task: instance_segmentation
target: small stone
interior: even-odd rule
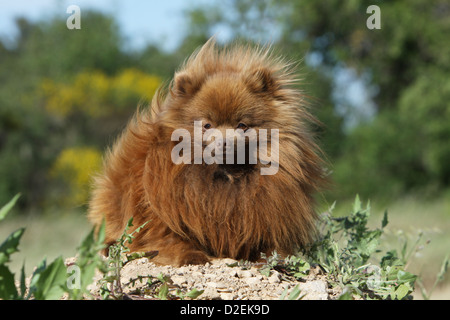
[[[250,278],[246,278],[245,281],[248,285],[255,285],[261,282],[260,281],[258,278],[254,277],[248,277]]]
[[[222,298],[215,288],[210,287],[206,287],[204,291],[201,296],[203,299],[210,300],[214,300]]]
[[[237,273],[240,278],[249,278],[253,276],[253,273],[251,271],[247,270],[238,270]]]
[[[226,283],[222,282],[217,282],[217,286],[216,288],[218,289],[225,290],[229,289],[230,286]]]
[[[222,300],[234,300],[237,296],[233,293],[220,293],[220,296]]]
[[[299,286],[302,296],[303,294],[305,295],[303,299],[306,300],[327,300],[328,298],[327,288],[327,284],[325,281],[319,280],[314,280],[316,281],[311,281],[303,283],[300,283]]]
[[[233,265],[237,263],[238,263],[238,261],[234,259],[228,258],[224,259],[223,258],[223,263],[227,265]]]
[[[203,273],[198,271],[194,271],[196,272],[192,272],[192,276],[195,277],[202,277],[203,275]]]
[[[183,284],[187,283],[187,282],[186,278],[182,276],[177,276],[175,275],[171,277],[171,279],[175,285],[181,286]]]
[[[275,272],[268,278],[269,282],[269,283],[273,283],[274,284],[279,283],[281,282],[279,273],[277,272]]]
[[[217,288],[217,283],[215,282],[208,282],[207,281],[206,286],[214,288]]]
[[[181,267],[178,269],[178,274],[181,275],[187,273],[189,270],[189,268],[185,266]]]
[[[232,277],[238,277],[238,275],[237,270],[233,269],[229,272],[229,275]]]
[[[195,271],[199,271],[199,266],[197,265],[192,265],[187,267],[191,269],[190,270],[194,272]]]

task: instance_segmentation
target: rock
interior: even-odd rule
[[[228,276],[234,277],[238,277],[238,273],[236,269],[233,268],[228,274],[230,275]]]
[[[212,265],[226,267],[228,265],[233,265],[237,263],[238,261],[233,259],[227,258],[223,258],[225,259],[216,259],[212,261]]]
[[[185,274],[185,273],[189,272],[189,267],[183,266],[184,267],[180,267],[178,270],[178,274],[181,275]]]
[[[233,300],[279,299],[286,288],[289,293],[298,284],[304,299],[311,300],[311,299],[320,300],[334,298],[340,295],[329,290],[325,275],[318,272],[311,272],[308,277],[303,279],[302,282],[282,276],[279,272],[272,270],[269,277],[263,276],[255,265],[249,269],[244,269],[232,259],[215,259],[210,264],[185,266],[178,268],[170,266],[160,266],[145,260],[137,260],[126,264],[121,272],[123,283],[128,282],[132,278],[136,278],[140,275],[156,278],[161,273],[168,278],[171,292],[178,290],[186,293],[195,288],[205,291],[195,299],[206,300],[218,299]],[[139,284],[140,289],[148,284],[144,281],[140,284],[138,280],[135,287],[125,285],[126,292],[132,292]],[[98,295],[99,289],[98,283],[94,283],[91,292]],[[73,263],[73,260],[68,260],[67,263]],[[156,286],[151,290],[157,290]],[[101,274],[97,279],[101,278]]]
[[[327,300],[328,298],[327,288],[328,286],[326,282],[322,280],[315,280],[307,282],[298,284],[301,291],[301,295],[304,295],[303,300]]]
[[[182,276],[176,275],[175,276],[171,276],[171,280],[173,281],[173,284],[180,286],[187,283],[187,281],[186,277]]]
[[[240,278],[248,278],[253,276],[253,273],[249,270],[239,270],[238,269],[237,274]]]
[[[211,287],[206,287],[202,295],[202,299],[209,300],[216,300],[221,298],[220,294],[215,289]]]
[[[217,288],[217,283],[215,282],[208,282],[207,281],[206,286],[214,288]]]
[[[193,271],[195,272],[192,272],[192,276],[195,277],[199,278],[197,277],[203,277],[203,273],[197,271]]]
[[[232,293],[220,293],[220,296],[222,300],[234,300],[237,296],[236,294]]]
[[[245,280],[245,282],[249,285],[255,285],[260,283],[260,280],[256,277],[247,277]]]
[[[276,271],[274,271],[269,277],[268,279],[269,283],[276,284],[281,282],[281,278],[279,273]]]

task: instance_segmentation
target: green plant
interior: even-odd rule
[[[405,271],[406,260],[399,258],[395,250],[388,251],[382,258],[379,266],[372,261],[375,253],[379,253],[380,238],[388,222],[388,215],[386,211],[381,222],[381,228],[371,230],[367,226],[370,215],[370,203],[364,209],[358,196],[357,196],[354,203],[352,212],[348,216],[336,218],[331,216],[331,212],[334,208],[334,203],[323,219],[324,224],[321,238],[312,245],[304,254],[310,262],[317,263],[328,273],[333,277],[335,285],[341,286],[344,290],[341,298],[358,297],[374,299],[404,299],[411,298],[410,294],[412,293],[417,276]],[[405,258],[407,253],[402,252]]]
[[[266,264],[265,264],[259,269],[260,273],[268,277],[269,277],[272,269],[280,271],[284,274],[287,274],[296,278],[299,279],[303,278],[308,275],[311,268],[310,263],[306,261],[303,257],[299,256],[289,256],[284,259],[275,251],[268,257],[263,253],[261,254],[261,258],[266,260]]]
[[[90,296],[89,290],[87,288],[92,282],[97,269],[101,270],[104,265],[103,259],[99,256],[98,252],[104,248],[105,224],[103,223],[100,228],[96,238],[94,228],[83,241],[77,251],[77,255],[76,262],[73,264],[68,266],[68,272],[71,266],[75,266],[75,284],[69,285],[69,279],[67,280],[69,298],[75,300],[82,299],[85,295]]]
[[[272,270],[276,270],[286,277],[300,279],[310,274],[313,265],[325,271],[329,284],[343,288],[338,298],[342,300],[359,298],[368,299],[410,299],[416,283],[420,286],[424,298],[429,299],[437,284],[443,280],[450,263],[448,255],[444,260],[435,282],[430,289],[426,290],[420,278],[406,270],[411,256],[421,248],[422,234],[410,247],[406,239],[400,251],[390,250],[383,254],[380,248],[380,239],[388,222],[387,212],[383,217],[380,228],[372,230],[367,227],[370,214],[370,206],[362,207],[359,197],[356,197],[351,215],[337,218],[331,215],[334,205],[324,217],[320,238],[307,249],[297,255],[283,258],[275,252],[266,259],[266,263],[260,269],[261,273],[269,277]],[[139,295],[146,294],[158,299],[196,299],[203,291],[195,289],[186,292],[177,288],[174,293],[171,278],[162,274],[155,278],[148,275],[139,275],[126,284],[121,284],[121,271],[126,264],[136,259],[145,257],[152,259],[158,252],[130,253],[126,245],[132,243],[135,234],[143,228],[145,224],[129,233],[129,229],[133,226],[130,218],[121,237],[109,249],[109,256],[105,260],[97,253],[103,248],[105,225],[101,226],[96,235],[93,229],[78,247],[76,261],[66,266],[61,256],[49,264],[45,259],[38,265],[27,283],[23,265],[17,282],[8,265],[11,261],[11,255],[18,251],[18,246],[26,228],[21,228],[10,234],[0,246],[0,299],[59,299],[66,293],[70,299],[81,299],[92,296],[87,288],[92,283],[95,271],[100,270],[104,275],[101,281],[101,298],[106,299],[123,299],[129,297],[124,292],[124,286],[147,279],[147,286],[138,290]],[[0,209],[0,221],[4,219],[19,199],[18,194]],[[302,298],[300,290],[297,285],[290,292],[286,290],[279,299],[297,300]],[[232,266],[249,267],[249,262],[239,262]],[[376,254],[381,254],[381,259],[376,263]]]
[[[64,293],[65,273],[64,262],[59,257],[48,266],[45,259],[41,262],[32,275],[28,291],[27,290],[25,280],[26,278],[23,265],[20,273],[19,288],[17,288],[15,281],[15,277],[7,265],[11,261],[10,258],[13,253],[18,252],[18,246],[21,238],[26,228],[21,228],[12,233],[0,246],[0,299],[14,299],[18,300],[29,299],[33,297],[36,299],[57,299]],[[17,194],[13,199],[0,209],[0,220],[3,220],[15,204],[19,197]]]
[[[60,299],[66,292],[71,299],[81,299],[83,295],[88,293],[87,287],[92,281],[94,275],[95,269],[101,265],[101,259],[97,253],[102,247],[104,232],[104,227],[100,230],[98,239],[95,239],[93,230],[84,240],[78,250],[78,257],[76,266],[75,283],[73,283],[67,273],[68,269],[66,266],[62,257],[56,258],[52,263],[47,264],[46,258],[39,264],[31,276],[29,285],[27,289],[24,264],[21,270],[19,284],[17,288],[14,274],[11,272],[8,266],[12,254],[19,251],[18,248],[20,240],[25,231],[25,228],[20,228],[9,236],[0,246],[0,299],[29,300],[27,299],[48,300]],[[0,221],[3,220],[15,204],[19,197],[17,194],[13,199],[0,209]]]
[[[135,252],[130,254],[126,254],[130,251],[126,244],[131,244],[134,238],[134,234],[139,232],[148,222],[145,223],[130,233],[127,233],[132,226],[133,218],[130,218],[120,238],[116,242],[108,248],[108,256],[101,270],[105,276],[100,280],[101,286],[101,296],[104,300],[110,298],[119,300],[124,298],[124,294],[121,279],[121,270],[126,264],[134,260],[146,257],[150,259],[157,255],[158,251],[152,251],[139,253]]]
[[[304,296],[303,294],[301,297],[301,291],[299,287],[299,285],[296,285],[291,291],[288,296],[288,289],[286,288],[281,295],[279,299],[280,300],[301,300]]]
[[[170,277],[163,275],[161,272],[157,277],[157,281],[161,283],[159,287],[156,292],[157,294],[157,298],[161,300],[174,300],[179,299],[183,300],[186,298],[195,299],[205,291],[194,288],[189,291],[185,293],[179,289],[176,290],[174,294],[171,294],[169,290],[171,285],[172,281]]]
[[[131,252],[127,245],[132,243],[135,234],[141,231],[147,222],[135,229],[133,232],[129,233],[129,229],[133,226],[133,218],[130,218],[120,238],[117,239],[115,243],[108,248],[108,255],[100,269],[104,276],[100,280],[100,294],[103,299],[112,299],[116,300],[129,299],[132,297],[124,292],[124,287],[129,285],[134,286],[137,281],[142,283],[145,279],[147,282],[147,287],[143,289],[139,289],[136,293],[141,296],[150,294],[158,299],[165,300],[178,298],[181,299],[188,297],[193,299],[197,297],[203,292],[194,288],[190,292],[185,293],[180,290],[176,291],[175,295],[169,294],[169,286],[172,279],[160,273],[156,278],[150,275],[138,275],[127,283],[122,284],[121,273],[122,269],[129,263],[137,259],[146,258],[151,259],[157,255],[158,251],[138,252]],[[158,286],[156,290],[149,289],[157,285]]]
[[[157,255],[157,251],[152,251],[140,253],[130,253],[127,244],[131,244],[134,238],[134,234],[140,231],[145,225],[140,226],[130,233],[128,231],[133,225],[130,218],[122,235],[113,245],[108,248],[108,257],[104,259],[97,253],[104,248],[105,228],[104,222],[96,233],[93,228],[77,249],[76,260],[66,265],[62,257],[58,257],[48,265],[45,258],[35,269],[27,286],[24,266],[22,267],[19,280],[16,284],[15,276],[8,267],[11,255],[18,251],[18,247],[25,228],[21,228],[11,234],[0,246],[0,299],[11,300],[35,299],[40,300],[56,300],[67,294],[69,299],[76,300],[93,297],[87,287],[92,284],[96,269],[103,273],[100,283],[101,299],[123,299],[128,297],[123,291],[124,286],[121,281],[121,270],[127,263],[144,257],[150,259]],[[160,284],[156,292],[156,298],[163,299],[182,299],[189,298],[194,299],[204,292],[196,289],[185,292],[178,289],[174,294],[169,293],[170,278],[161,275],[154,281],[153,276],[140,275],[135,279],[130,279],[129,285],[147,279],[149,287],[155,284]],[[12,209],[19,197],[17,194],[13,199],[0,209],[0,221],[4,219],[8,213]]]
[[[113,245],[108,248],[108,255],[101,269],[104,275],[100,281],[100,294],[103,299],[112,299],[119,300],[131,297],[124,292],[124,287],[128,285],[134,286],[137,281],[142,283],[145,279],[148,285],[142,289],[137,290],[137,295],[150,295],[155,298],[163,300],[184,299],[187,297],[193,299],[197,298],[204,291],[194,288],[186,293],[177,289],[174,295],[169,292],[169,287],[172,281],[170,277],[160,274],[155,278],[150,275],[139,275],[125,284],[122,284],[121,275],[121,271],[126,264],[137,259],[144,258],[151,259],[159,253],[156,251],[140,252],[127,253],[130,251],[127,245],[132,243],[134,238],[134,234],[139,232],[148,223],[145,223],[130,233],[128,231],[133,225],[132,217],[128,222],[120,238]]]
[[[406,271],[407,262],[415,248],[407,250],[407,244],[404,245],[399,256],[396,250],[392,250],[385,253],[378,264],[374,261],[375,255],[381,253],[380,246],[380,239],[388,222],[388,215],[385,211],[381,224],[381,228],[371,229],[367,227],[370,215],[370,204],[363,208],[358,195],[354,202],[352,212],[346,217],[334,217],[330,214],[334,208],[334,203],[328,213],[324,214],[320,231],[321,236],[308,248],[294,256],[289,256],[283,259],[275,252],[269,257],[262,256],[268,261],[259,271],[269,277],[271,269],[281,271],[284,275],[294,277],[298,279],[307,276],[310,272],[311,266],[317,266],[327,274],[328,281],[331,285],[341,287],[342,291],[339,299],[352,299],[356,298],[369,299],[410,299],[413,291],[417,276]],[[293,290],[287,299],[298,298],[299,294],[298,290]],[[287,292],[283,292],[282,299],[286,298]]]

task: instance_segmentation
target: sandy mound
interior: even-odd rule
[[[193,289],[204,291],[197,299],[210,300],[214,299],[227,300],[278,300],[284,294],[287,298],[297,285],[301,292],[299,297],[306,300],[320,300],[335,299],[340,293],[338,289],[331,288],[325,276],[318,267],[312,268],[307,276],[300,280],[291,277],[280,271],[272,270],[265,275],[260,272],[261,264],[253,263],[247,263],[241,264],[231,259],[218,259],[204,265],[192,265],[180,267],[160,266],[154,264],[145,257],[126,264],[121,271],[121,282],[123,291],[127,298],[135,299],[150,298],[156,297],[163,282],[159,280],[163,278],[169,291],[167,297],[175,299]],[[101,274],[97,274],[94,284],[90,289],[94,297],[99,295],[99,284],[97,280],[101,279]]]

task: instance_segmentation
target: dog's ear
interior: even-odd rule
[[[200,88],[201,84],[200,82],[196,81],[191,77],[185,73],[180,73],[175,75],[174,85],[173,87],[173,91],[176,96],[189,97],[193,96]]]
[[[249,73],[246,79],[246,82],[252,92],[257,93],[263,93],[274,94],[279,88],[279,86],[271,71],[265,68],[259,68]]]

